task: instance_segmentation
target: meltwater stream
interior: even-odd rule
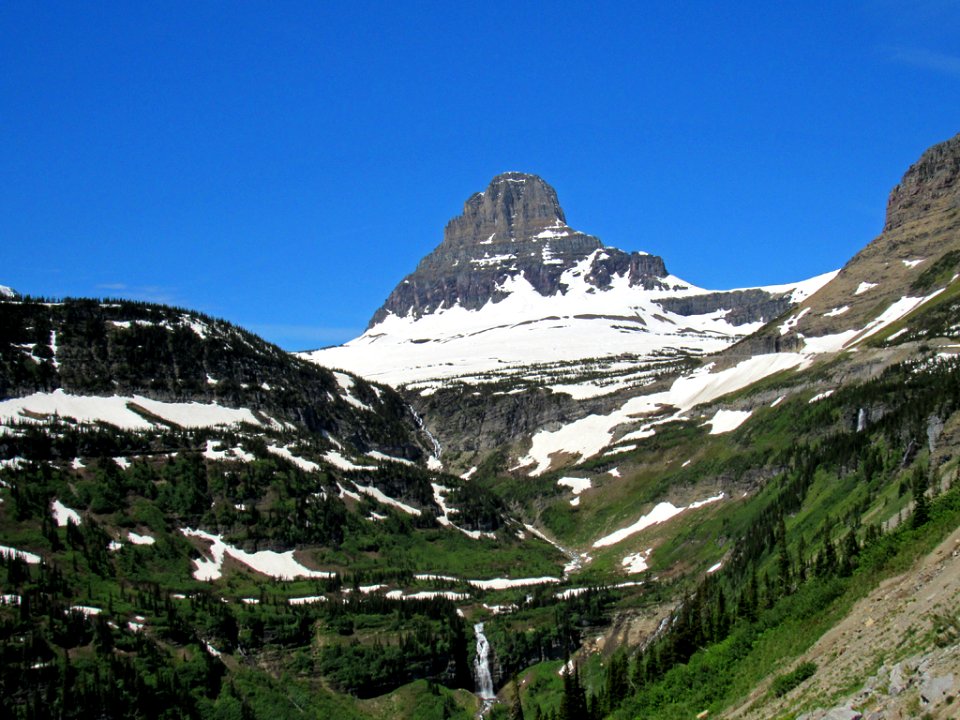
[[[492,676],[490,666],[490,645],[484,633],[484,622],[474,624],[474,629],[476,637],[476,652],[474,662],[474,673],[476,684],[476,693],[484,702],[486,708],[495,698]]]

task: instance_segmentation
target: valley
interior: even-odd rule
[[[954,717],[960,691],[957,584],[960,448],[960,142],[960,135],[925,152],[890,195],[884,231],[841,269],[789,285],[709,292],[669,274],[663,257],[619,250],[568,226],[554,189],[536,175],[500,174],[447,225],[442,243],[399,283],[361,336],[342,346],[293,355],[232,324],[182,308],[116,299],[37,298],[0,287],[0,706],[5,717],[249,717],[595,719],[725,717]]]

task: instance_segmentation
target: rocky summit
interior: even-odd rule
[[[642,286],[648,289],[663,285],[662,280],[667,274],[662,258],[639,252],[629,253],[605,246],[599,239],[569,227],[554,188],[538,176],[519,172],[508,172],[494,177],[485,191],[476,193],[465,202],[463,213],[446,224],[443,242],[420,262],[416,270],[401,281],[370,321],[371,328],[390,314],[417,317],[457,305],[469,310],[479,309],[491,300],[495,302],[505,297],[504,283],[508,278],[522,276],[544,297],[564,292],[563,273],[601,249],[591,261],[585,280],[599,289],[608,288],[612,277],[626,273],[631,286]]]

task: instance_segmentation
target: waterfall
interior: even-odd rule
[[[418,427],[428,438],[431,442],[433,446],[433,455],[439,462],[442,452],[442,448],[438,440],[434,436],[426,427],[422,418],[414,409],[413,407],[408,405]]]
[[[474,673],[477,687],[476,693],[483,701],[492,701],[495,697],[490,666],[490,645],[484,633],[484,622],[473,625],[476,637],[476,653],[474,661]]]
[[[860,408],[858,413],[857,422],[857,428],[856,430],[858,433],[864,431],[867,427],[867,414],[864,408]]]

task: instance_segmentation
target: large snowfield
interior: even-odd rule
[[[671,275],[662,279],[668,289],[646,290],[638,286],[630,287],[628,275],[614,276],[608,290],[599,290],[585,279],[600,249],[561,275],[565,293],[544,297],[521,275],[510,276],[499,289],[507,295],[498,302],[490,301],[478,310],[467,310],[458,305],[417,318],[392,315],[345,345],[306,353],[302,356],[328,367],[341,368],[392,386],[407,385],[429,388],[454,378],[481,382],[487,374],[503,375],[512,368],[630,355],[655,358],[672,349],[697,354],[716,352],[763,325],[759,322],[735,326],[727,321],[723,310],[704,315],[684,316],[663,310],[656,300],[712,293]],[[791,293],[795,302],[805,299],[836,275],[835,271],[799,283],[759,288],[776,293]],[[582,397],[600,393],[574,387],[571,392]]]

